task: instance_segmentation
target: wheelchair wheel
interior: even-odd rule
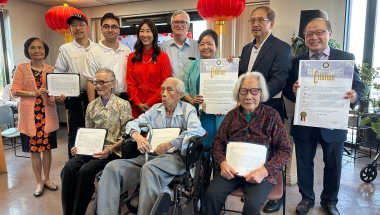
[[[377,164],[376,162],[373,168],[371,165],[372,164],[368,164],[361,169],[360,173],[360,177],[363,182],[367,183],[371,183],[377,176]]]

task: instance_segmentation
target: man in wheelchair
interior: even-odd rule
[[[182,175],[185,171],[185,165],[180,155],[184,156],[190,137],[197,135],[202,137],[206,132],[201,126],[196,109],[191,105],[179,100],[183,97],[184,89],[184,85],[182,81],[176,78],[167,78],[161,88],[162,103],[156,104],[138,118],[128,123],[126,127],[126,133],[130,135],[137,143],[138,150],[142,154],[132,159],[120,159],[108,163],[104,170],[99,183],[97,198],[97,214],[108,214],[113,215],[118,213],[119,199],[121,194],[140,184],[138,212],[139,215],[149,215],[159,194],[163,191],[176,175]],[[149,123],[154,128],[172,128],[177,127],[181,128],[182,132],[178,137],[170,141],[162,143],[154,150],[153,155],[148,155],[148,160],[146,163],[146,153],[151,150],[151,146],[147,139],[140,135],[141,130],[146,131],[138,126],[142,123]],[[175,151],[170,154],[166,152],[174,146]]]

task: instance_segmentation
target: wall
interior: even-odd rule
[[[323,10],[327,12],[332,26],[332,39],[338,40],[336,41],[343,46],[344,26],[345,14],[345,10],[346,0],[317,0],[319,1],[311,0],[270,0],[270,4],[271,8],[275,11],[276,17],[274,26],[273,30],[273,34],[277,37],[291,44],[291,39],[294,30],[297,36],[298,35],[300,12],[302,10],[311,10],[318,9]]]
[[[16,66],[19,63],[29,61],[23,54],[23,47],[24,43],[28,38],[32,37],[36,37],[41,38],[44,42],[48,44],[50,43],[49,38],[47,32],[47,28],[44,17],[46,11],[46,7],[33,4],[18,0],[12,0],[5,4],[5,8],[9,11],[11,31],[12,40],[13,56],[14,62]],[[51,64],[50,57],[52,56],[48,56],[44,63]]]

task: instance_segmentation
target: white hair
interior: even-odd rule
[[[185,14],[187,18],[188,24],[190,24],[190,18],[187,12],[186,12],[182,10],[178,10],[176,11],[175,11],[171,17],[171,24],[172,22],[174,17],[180,14]]]
[[[184,93],[185,89],[185,85],[184,85],[183,81],[177,78],[171,77],[170,77],[166,79],[165,82],[168,81],[174,81],[175,83],[176,90],[180,93]]]
[[[267,102],[265,101],[269,100],[269,91],[267,86],[266,81],[262,74],[259,72],[254,71],[252,72],[248,71],[240,76],[238,79],[233,91],[233,97],[236,102],[239,102],[239,92],[242,82],[247,78],[254,78],[259,81],[259,87],[261,92],[260,101],[261,102]]]

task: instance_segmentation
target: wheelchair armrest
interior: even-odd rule
[[[122,137],[124,140],[129,139],[132,137],[130,135],[125,133],[125,134],[122,135]]]
[[[197,136],[192,136],[189,140],[189,142],[194,143],[199,141],[203,139],[204,137],[205,136],[201,136],[195,135]]]

